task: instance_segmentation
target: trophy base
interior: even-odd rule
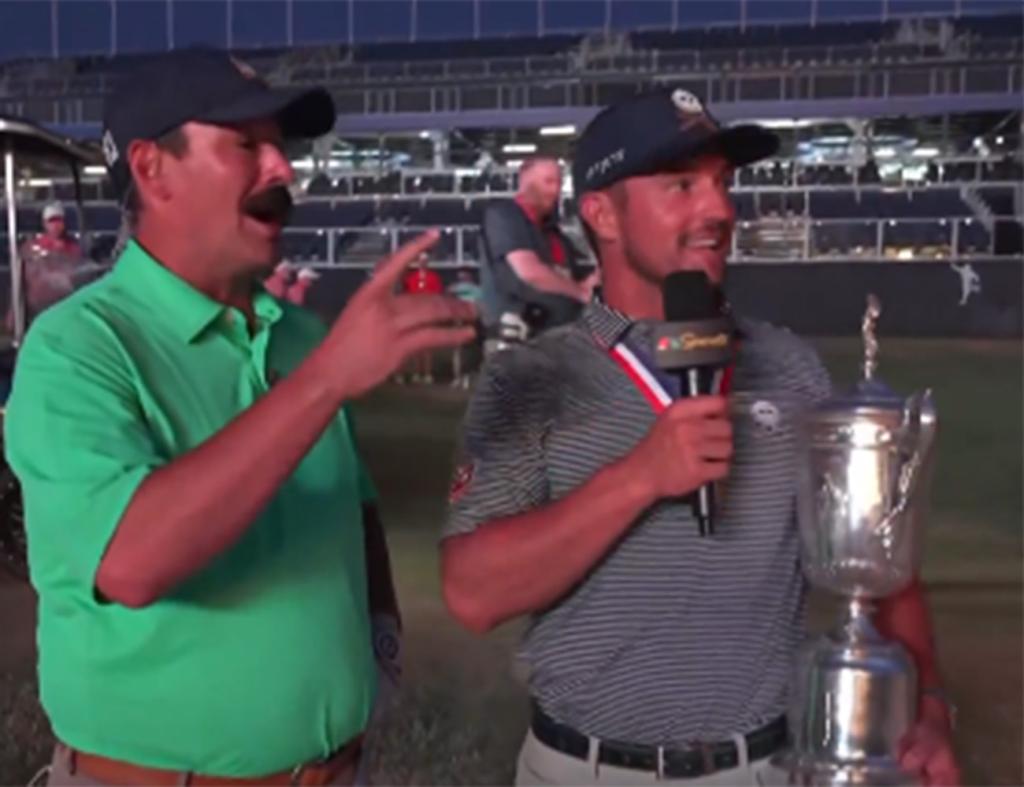
[[[778,781],[773,783],[774,787],[844,787],[848,786],[879,787],[919,787],[922,783],[916,776],[901,769],[896,761],[887,760],[838,762],[818,760],[789,751],[776,756],[771,762]]]

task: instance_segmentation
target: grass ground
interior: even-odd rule
[[[1021,346],[1016,342],[884,341],[880,375],[901,392],[928,385],[935,389],[941,425],[924,575],[929,586],[941,663],[950,689],[960,708],[959,751],[968,784],[1022,784],[1022,733],[1022,427]],[[452,439],[465,401],[451,391],[388,388],[359,405],[357,415],[363,449],[380,491],[406,624],[407,679],[398,701],[391,709],[370,752],[378,784],[508,784],[526,720],[525,694],[512,656],[521,624],[510,624],[481,639],[470,635],[451,622],[440,601],[436,545],[454,449]],[[0,582],[0,784],[24,782],[48,754],[49,732],[34,698],[31,592]],[[837,340],[818,343],[837,381],[853,380],[859,353],[857,342]],[[816,598],[814,620],[818,626],[829,621],[830,603]]]

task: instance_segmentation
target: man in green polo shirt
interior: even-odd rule
[[[372,487],[355,449],[345,404],[379,384],[417,352],[471,341],[473,309],[448,297],[407,299],[393,293],[405,267],[437,239],[432,232],[398,251],[352,299],[330,330],[305,311],[274,298],[258,285],[280,259],[278,248],[294,175],[282,148],[286,139],[324,134],[334,125],[334,105],[325,90],[271,90],[245,65],[207,49],[163,55],[125,80],[107,104],[103,144],[111,175],[136,217],[132,238],[110,274],[40,315],[20,351],[5,423],[7,457],[24,488],[32,579],[39,596],[40,696],[59,742],[50,782],[79,784],[350,783],[376,688],[370,616],[397,613],[383,537],[372,511]]]

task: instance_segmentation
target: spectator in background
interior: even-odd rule
[[[466,389],[470,388],[470,380],[471,366],[476,359],[470,357],[474,354],[478,344],[474,343],[472,347],[460,348],[453,348],[452,365],[452,387],[460,387]],[[448,288],[448,294],[465,301],[478,305],[482,296],[482,291],[471,269],[465,267],[457,272],[456,280]]]
[[[34,237],[29,243],[38,247],[46,252],[62,254],[74,258],[81,258],[82,252],[79,243],[67,233],[65,208],[62,203],[55,201],[47,204],[43,209],[42,214],[43,231]]]
[[[320,274],[310,267],[304,267],[298,273],[295,280],[288,288],[286,294],[287,300],[294,304],[301,306],[305,306],[308,292],[314,282],[320,278]]]
[[[429,257],[425,253],[420,255],[414,268],[407,273],[403,280],[403,290],[406,294],[419,295],[437,295],[442,294],[444,290],[443,283],[439,275],[429,268]],[[432,366],[433,360],[431,352],[425,351],[414,359],[413,366],[412,383],[433,384]]]
[[[292,268],[289,262],[285,261],[281,261],[274,269],[272,273],[263,283],[265,289],[274,296],[280,299],[285,299],[292,280]]]
[[[25,308],[25,323],[26,329],[40,312],[72,293],[75,288],[75,277],[83,258],[82,250],[78,242],[67,233],[64,206],[59,202],[51,202],[44,207],[42,213],[43,231],[29,238],[22,246],[19,253],[24,266]],[[13,309],[9,309],[6,318],[6,326],[9,331],[14,329]]]
[[[544,310],[544,329],[569,322],[577,317],[598,283],[598,272],[587,275],[578,260],[578,254],[559,227],[557,209],[563,177],[558,160],[539,156],[526,159],[519,170],[519,189],[515,199],[490,203],[484,214],[481,230],[486,263],[481,268],[482,302],[482,320],[488,333],[494,334],[503,314],[510,313],[522,317],[529,306]]]

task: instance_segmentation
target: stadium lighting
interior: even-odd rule
[[[105,175],[107,171],[105,167],[101,166],[90,165],[83,168],[83,174],[88,175],[96,175],[100,176]]]
[[[428,131],[424,130],[419,133],[419,138],[424,139],[429,139],[431,135],[432,134]]]
[[[506,153],[528,154],[536,152],[537,146],[531,143],[510,143],[503,146],[502,151]]]
[[[1006,139],[1002,136],[998,136],[996,139],[996,144],[999,145],[1003,145],[1005,140]]]
[[[541,136],[570,136],[576,133],[576,127],[573,125],[561,125],[559,126],[554,126],[542,127],[539,132]]]

